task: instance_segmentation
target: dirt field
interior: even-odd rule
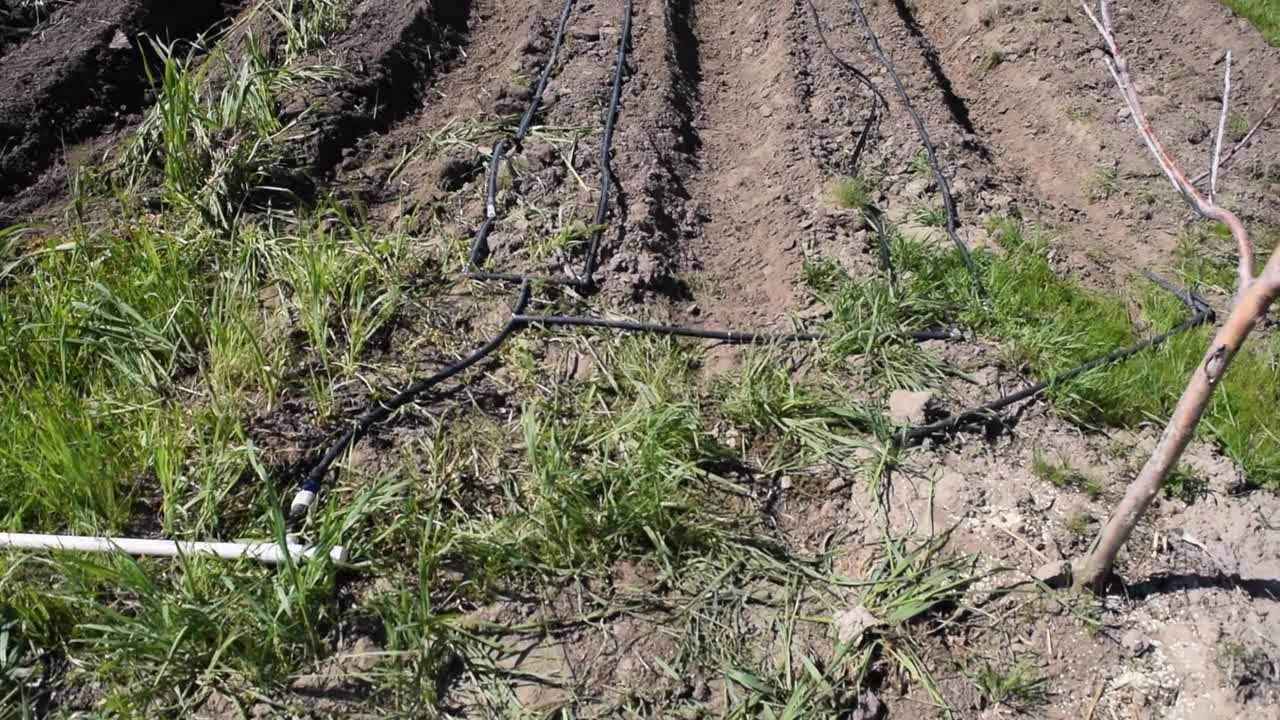
[[[945,229],[943,200],[908,110],[844,0],[525,0],[70,1],[0,39],[0,229],[0,291],[1,412],[13,441],[0,460],[0,530],[209,539],[305,537],[350,547],[357,567],[312,563],[275,569],[189,558],[177,562],[0,555],[0,717],[955,718],[1280,718],[1280,338],[1267,321],[1188,454],[1176,489],[1160,499],[1120,558],[1119,579],[1105,597],[1051,590],[1030,580],[1033,569],[1080,556],[1154,445],[1171,402],[1207,341],[1204,327],[967,427],[898,448],[893,428],[939,420],[1176,325],[1187,311],[1140,275],[1147,271],[1198,291],[1220,315],[1230,307],[1230,243],[1194,219],[1143,146],[1104,64],[1100,40],[1076,3],[997,0],[868,1],[866,16],[930,137],[955,200],[958,238],[972,250],[992,305],[978,303]],[[1280,55],[1249,22],[1212,0],[1119,5],[1115,19],[1153,123],[1191,175],[1207,167],[1219,118],[1226,49],[1234,66],[1228,148],[1262,123],[1219,178],[1221,203],[1240,214],[1267,251],[1280,241],[1280,113]],[[522,314],[774,334],[777,343],[732,343],[530,322],[477,362],[400,404],[396,393],[476,351],[509,324],[513,302]],[[302,478],[337,447],[309,519],[283,518]],[[473,238],[491,225],[476,270],[535,277],[523,301],[518,283],[465,277]],[[867,75],[889,106],[868,125],[873,95],[842,62]],[[528,135],[511,142],[549,67]],[[340,439],[360,416],[377,417],[348,449]],[[893,281],[884,267],[878,223],[893,254]]]

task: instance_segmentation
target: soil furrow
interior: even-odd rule
[[[1127,283],[1126,275],[1140,268],[1167,269],[1180,226],[1186,221],[1184,208],[1147,155],[1106,74],[1096,36],[1076,7],[1044,7],[1031,3],[972,3],[963,6],[929,1],[908,16],[922,45],[936,49],[937,72],[948,79],[956,96],[968,99],[963,111],[990,152],[991,170],[1007,176],[1001,190],[1060,231],[1062,256],[1068,266],[1107,286]],[[1218,114],[1223,50],[1233,48],[1237,62],[1232,112],[1254,118],[1273,98],[1280,81],[1276,68],[1280,53],[1254,32],[1243,33],[1229,11],[1215,3],[1154,2],[1142,12],[1151,22],[1143,23],[1130,8],[1122,8],[1116,21],[1122,32],[1144,40],[1128,40],[1149,115],[1177,158],[1196,171],[1204,166]],[[1274,194],[1263,190],[1270,155],[1263,142],[1254,148],[1252,171],[1240,164],[1224,178],[1236,199],[1236,208],[1251,218],[1271,217],[1278,206]],[[1150,36],[1149,27],[1169,28]]]
[[[57,0],[53,2],[16,2],[9,0],[0,9],[0,57],[30,41],[38,41],[39,37],[55,26],[72,20],[69,7],[80,0]]]
[[[125,122],[143,106],[149,92],[143,64],[149,55],[144,35],[167,41],[194,38],[235,13],[239,3],[223,0],[174,3],[157,0],[86,0],[60,11],[67,14],[45,32],[0,58],[0,74],[8,88],[0,102],[0,196],[15,196],[56,163],[61,149],[105,130],[113,124]],[[85,88],[93,88],[93,101],[84,103]]]
[[[723,325],[768,326],[796,305],[796,282],[803,257],[795,230],[804,214],[800,202],[822,183],[820,171],[801,149],[808,144],[788,111],[799,94],[790,70],[788,37],[779,24],[774,4],[750,1],[734,6],[704,1],[692,3],[690,12],[678,20],[692,20],[691,34],[697,37],[696,114],[695,127],[699,143],[688,188],[697,202],[698,214],[706,219],[691,246],[701,269],[692,283],[699,289],[695,297],[710,321]]]
[[[337,93],[326,87],[320,94],[295,97],[288,105],[292,114],[308,111],[319,130],[311,154],[311,171],[316,178],[326,178],[347,158],[350,169],[359,165],[355,144],[368,141],[420,110],[438,72],[467,53],[473,21],[471,0],[438,0],[426,3],[401,2],[391,5],[366,6],[349,24],[359,30],[344,37],[336,47],[317,56],[314,61],[353,70],[350,83]]]

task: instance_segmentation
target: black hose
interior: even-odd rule
[[[468,253],[464,276],[472,279],[501,280],[521,284],[526,278],[525,274],[503,273],[493,273],[477,270],[478,265],[489,251],[488,238],[497,221],[497,184],[502,162],[508,142],[519,152],[538,111],[542,106],[542,101],[548,81],[556,63],[576,0],[565,0],[560,16],[559,24],[545,63],[530,97],[530,101],[522,120],[513,136],[496,142],[491,152],[486,179],[485,218],[476,233]],[[577,279],[564,284],[582,284]]]
[[[384,421],[401,408],[413,402],[424,392],[466,370],[492,354],[513,334],[523,327],[523,321],[517,319],[529,300],[529,284],[526,280],[520,286],[511,317],[499,332],[483,345],[460,360],[447,366],[433,375],[413,382],[385,402],[376,403],[352,423],[350,427],[335,440],[307,474],[301,487],[304,492],[314,494],[320,490],[321,481],[336,460],[365,435],[374,425]],[[296,519],[305,514],[309,508],[309,503],[295,501],[290,510],[290,517]]]
[[[1214,312],[1203,300],[1189,291],[1184,294],[1153,275],[1147,274],[1157,283],[1169,289],[1194,311],[1188,319],[1166,332],[1104,355],[1075,368],[1059,374],[1047,381],[1038,383],[985,404],[965,410],[935,422],[906,429],[899,433],[897,438],[900,443],[907,444],[927,437],[951,432],[967,425],[992,419],[997,411],[1016,403],[1033,397],[1095,369],[1122,361],[1146,349],[1160,345],[1177,335],[1214,320]]]
[[[699,328],[638,322],[634,321],[571,316],[520,315],[516,318],[532,325],[594,327],[671,336],[690,337],[723,341],[738,344],[774,344],[825,340],[828,336],[822,333],[791,333],[781,334]],[[958,330],[946,329],[911,332],[910,337],[915,340],[956,340],[962,337]]]
[[[613,184],[611,157],[612,140],[620,107],[623,79],[630,40],[632,19],[632,0],[624,0],[622,27],[617,49],[610,99],[605,115],[604,131],[601,139],[599,161],[601,177],[599,198],[594,221],[595,227],[583,269],[582,284],[589,289],[593,287],[593,276],[598,261],[599,247],[604,232],[600,229],[607,217],[610,192]]]
[[[827,52],[841,68],[852,75],[872,93],[871,107],[854,150],[850,164],[852,171],[856,171],[870,135],[880,116],[881,106],[887,111],[889,107],[887,100],[867,75],[836,52],[830,44],[823,28],[820,16],[813,0],[806,0],[821,44]]]
[[[547,84],[554,67],[576,0],[565,0],[559,20],[558,28],[553,38],[549,59],[544,66],[532,95],[534,100],[527,109],[519,125],[514,137],[514,142],[517,148],[521,146],[541,105],[541,101]]]
[[[980,302],[985,310],[989,301],[987,292],[972,261],[968,248],[957,234],[957,215],[954,201],[949,184],[936,154],[936,149],[929,136],[925,123],[914,107],[892,61],[882,49],[859,0],[851,0],[853,14],[862,26],[870,48],[892,79],[901,102],[911,118],[926,152],[927,159],[943,200],[946,232],[955,245],[970,277]]]
[[[468,255],[465,276],[471,279],[519,283],[529,279],[550,284],[567,285],[589,290],[593,288],[593,276],[596,268],[603,231],[599,229],[593,231],[581,277],[567,275],[534,277],[524,273],[497,272],[477,270],[478,265],[489,250],[487,240],[496,222],[497,208],[497,182],[507,139],[495,143],[489,163],[486,184],[486,218],[477,231]],[[600,189],[593,225],[599,228],[607,220],[611,189],[614,183],[611,162],[612,143],[621,101],[622,88],[630,39],[633,10],[632,0],[623,2],[622,32],[618,44],[612,76],[610,99],[605,112],[604,127],[599,147]],[[566,0],[548,58],[533,92],[529,106],[516,134],[508,141],[519,150],[541,103],[545,88],[563,40],[571,9],[576,0]]]

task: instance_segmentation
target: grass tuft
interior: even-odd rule
[[[944,209],[936,207],[920,206],[914,210],[913,215],[915,221],[921,225],[928,227],[944,227],[946,218]]]
[[[1033,710],[1046,704],[1048,700],[1047,679],[1039,675],[1027,665],[1019,664],[1004,669],[1000,669],[988,663],[984,663],[970,672],[970,679],[986,699],[993,704],[1001,705],[1021,711]]]
[[[1201,473],[1185,466],[1179,466],[1169,475],[1164,486],[1164,492],[1166,496],[1178,499],[1187,504],[1195,503],[1207,494],[1209,483],[1208,478]]]
[[[722,457],[723,452],[705,431],[689,385],[695,359],[673,341],[634,336],[621,343],[608,363],[612,374],[604,380],[561,391],[526,404],[521,422],[529,469],[519,480],[518,508],[496,524],[463,538],[469,560],[487,573],[590,572],[624,556],[650,556],[665,567],[675,568],[689,551],[710,549],[722,539],[722,521],[705,506],[706,472],[702,466]]]
[[[1095,519],[1087,513],[1081,512],[1077,512],[1070,515],[1064,519],[1063,524],[1064,529],[1071,535],[1074,540],[1079,541],[1085,540],[1089,535]]]
[[[1004,63],[1005,59],[1003,52],[999,50],[993,50],[984,55],[976,68],[976,76],[980,79],[984,78]]]
[[[795,382],[784,358],[772,351],[757,351],[747,357],[741,371],[718,388],[722,410],[727,418],[761,438],[773,441],[765,469],[773,474],[801,468],[816,462],[826,462],[843,471],[862,475],[871,483],[878,478],[882,454],[873,444],[875,432],[880,431],[880,419],[868,409],[845,399],[837,392],[824,387]]]
[[[871,184],[867,179],[861,176],[846,176],[837,179],[833,182],[830,192],[832,202],[837,208],[863,210],[870,202]]]
[[[1032,472],[1036,477],[1060,489],[1074,489],[1084,494],[1091,499],[1097,499],[1102,495],[1103,489],[1102,484],[1095,478],[1075,468],[1064,458],[1058,463],[1054,463],[1038,452],[1033,455]]]
[[[864,282],[855,282],[845,273],[828,264],[813,266],[816,270],[804,273],[812,289],[831,309],[830,338],[826,343],[827,363],[849,365],[863,380],[887,390],[902,389],[922,390],[941,380],[946,374],[942,361],[921,348],[910,333],[940,327],[946,317],[947,307],[918,294],[901,292],[887,280],[879,278]]]
[[[1121,192],[1121,188],[1119,172],[1116,168],[1100,168],[1085,181],[1085,194],[1090,204],[1110,199]]]

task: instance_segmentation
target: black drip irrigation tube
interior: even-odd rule
[[[722,341],[737,344],[758,344],[762,345],[825,340],[830,336],[822,333],[764,333],[748,331],[719,330],[657,324],[632,321],[572,316],[517,315],[516,319],[531,325],[595,327],[668,336],[697,338]],[[937,340],[958,340],[964,338],[958,329],[914,331],[906,336],[918,341]]]
[[[289,508],[290,521],[300,521],[314,504],[326,475],[343,455],[377,425],[436,386],[477,365],[498,350],[510,337],[531,326],[591,327],[681,337],[699,338],[741,344],[769,344],[823,340],[830,336],[820,333],[768,333],[698,328],[589,317],[526,314],[534,282],[566,285],[592,290],[601,234],[594,233],[581,277],[536,277],[525,273],[477,271],[474,266],[487,249],[486,241],[497,220],[496,195],[497,175],[508,144],[518,152],[533,123],[564,38],[576,0],[565,0],[549,57],[538,80],[528,109],[513,137],[495,143],[489,165],[484,218],[470,250],[465,278],[503,281],[519,284],[508,320],[492,338],[466,356],[431,375],[414,381],[387,400],[374,403],[336,437],[306,474]],[[1076,369],[977,408],[967,410],[942,421],[904,430],[893,441],[904,444],[990,418],[992,413],[1098,367],[1114,363],[1214,318],[1211,308],[1197,296],[1172,289],[1195,312],[1191,318],[1169,332],[1099,358]],[[610,159],[611,144],[620,105],[623,76],[630,39],[633,0],[623,0],[624,14],[601,144],[601,197],[596,210],[596,225],[602,225],[608,214],[608,194],[613,181]],[[958,329],[913,332],[909,336],[916,340],[954,340],[963,338]],[[822,35],[823,43],[842,67],[852,72],[874,92],[873,106],[885,100],[867,77],[835,54]],[[883,260],[892,278],[893,270],[882,218],[873,223],[881,239]],[[947,188],[919,119],[912,110],[942,188]],[[967,248],[952,234],[985,301],[985,293],[969,260]],[[905,91],[895,77],[898,88],[910,110]]]
[[[927,160],[944,203],[945,230],[957,249],[983,308],[987,309],[989,302],[988,294],[973,263],[967,246],[959,237],[957,231],[958,222],[956,209],[949,183],[938,159],[936,149],[929,136],[927,128],[922,118],[915,109],[891,59],[883,50],[859,0],[851,0],[852,13],[863,29],[870,49],[887,72],[892,80],[900,100],[912,120],[926,154]]]
[[[883,112],[887,113],[889,109],[888,101],[867,75],[839,54],[831,45],[823,28],[820,15],[813,0],[806,1],[821,44],[828,54],[840,68],[847,72],[872,93],[871,106],[856,144],[850,163],[851,171],[856,172],[870,135],[877,126]],[[892,252],[882,211],[869,201],[864,210],[867,222],[876,232],[880,269],[886,273],[891,287],[897,287],[896,269],[892,261]]]
[[[570,286],[590,291],[594,288],[594,278],[603,232],[600,228],[608,217],[610,195],[614,182],[611,159],[612,142],[620,103],[632,22],[632,0],[625,0],[621,31],[612,76],[610,97],[599,147],[600,185],[591,238],[580,276],[562,275],[534,277],[521,273],[484,271],[477,268],[489,251],[488,237],[497,221],[497,185],[499,172],[508,141],[500,141],[495,144],[489,164],[486,193],[486,218],[478,231],[468,254],[465,277],[478,280],[493,280],[517,283],[532,280],[548,284]],[[540,106],[545,87],[556,61],[575,1],[566,0],[548,60],[544,67],[525,115],[515,135],[509,142],[519,152]]]
[[[1168,331],[1099,357],[1080,366],[1057,375],[1047,381],[1035,384],[992,401],[957,413],[936,422],[904,429],[894,437],[902,445],[913,444],[929,437],[951,433],[964,426],[996,419],[996,412],[1019,402],[1029,399],[1093,370],[1122,361],[1146,349],[1157,346],[1182,333],[1206,323],[1213,323],[1216,314],[1205,300],[1191,291],[1182,292],[1165,281],[1150,273],[1143,271],[1148,278],[1180,298],[1192,313],[1187,319]]]
[[[850,164],[855,171],[866,148],[868,139],[880,118],[882,106],[887,112],[889,106],[885,97],[866,74],[836,52],[829,42],[822,25],[821,18],[813,0],[806,0],[821,44],[837,64],[841,68],[850,74],[872,93],[871,107],[854,150]]]

